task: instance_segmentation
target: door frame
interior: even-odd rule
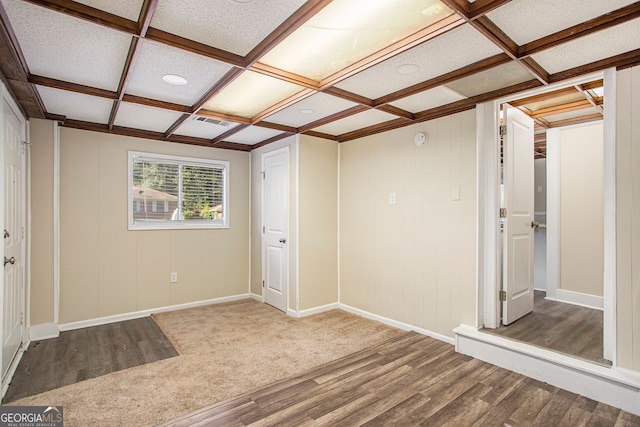
[[[0,82],[0,141],[2,145],[0,152],[0,163],[4,165],[4,131],[4,115],[5,101],[21,122],[23,142],[25,151],[22,160],[22,179],[20,184],[22,196],[21,219],[24,232],[21,247],[21,253],[23,270],[22,274],[21,299],[22,317],[21,344],[8,369],[5,377],[1,378],[2,382],[1,397],[3,397],[25,349],[29,344],[28,323],[30,296],[27,287],[27,276],[30,269],[30,262],[27,258],[27,241],[28,225],[26,221],[28,217],[26,188],[28,172],[27,168],[28,146],[28,122],[15,102],[3,82]],[[4,273],[0,279],[0,331],[3,331],[4,289]],[[0,222],[4,223],[4,195],[0,200]],[[4,171],[0,176],[0,188],[4,188]],[[4,260],[4,245],[1,245],[0,253]],[[0,361],[3,356],[0,351]]]
[[[265,204],[266,199],[265,194],[264,164],[266,158],[284,153],[287,154],[288,200],[288,208],[286,213],[287,221],[288,234],[287,238],[292,237],[290,232],[291,226],[290,222],[291,218],[290,212],[291,188],[290,176],[291,166],[291,151],[289,145],[284,147],[270,151],[261,154],[261,168],[260,173],[263,177],[261,180],[261,228],[263,231],[265,224],[265,217],[266,213]],[[266,274],[266,244],[265,233],[261,231],[261,279],[262,283],[261,300],[262,304],[266,302],[265,288]],[[289,302],[291,286],[290,267],[291,258],[290,257],[290,243],[286,245],[287,254],[287,270],[286,268],[287,283],[286,308],[285,313],[289,313]]]
[[[604,274],[603,282],[604,319],[604,357],[616,365],[616,315],[615,308],[616,286],[616,193],[615,179],[616,171],[615,163],[616,143],[615,139],[616,123],[616,89],[615,82],[617,69],[611,68],[600,72],[592,73],[573,79],[519,93],[485,103],[476,105],[477,149],[477,201],[478,207],[477,280],[476,318],[478,327],[495,328],[500,325],[500,310],[499,291],[501,287],[500,259],[501,253],[499,206],[500,196],[499,156],[500,152],[498,130],[500,104],[509,101],[587,82],[594,79],[604,78],[605,97],[608,105],[604,120]]]

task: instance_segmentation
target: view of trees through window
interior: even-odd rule
[[[220,167],[198,166],[186,164],[179,164],[155,162],[144,160],[134,160],[132,175],[134,214],[134,221],[156,221],[179,220],[184,221],[223,220],[224,182],[224,169]],[[167,206],[169,209],[151,209],[154,202],[158,205]]]

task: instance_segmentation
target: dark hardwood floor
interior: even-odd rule
[[[414,332],[409,332],[378,346],[365,350],[311,370],[297,376],[207,407],[164,424],[164,426],[244,426],[248,425],[289,426],[325,425],[330,426],[442,426],[519,426],[523,425],[544,426],[623,426],[640,425],[640,417],[455,352],[453,346]]]
[[[20,362],[2,402],[4,404],[26,397],[106,374],[179,355],[173,346],[151,317],[137,319],[70,331],[61,332],[57,338],[32,342]]]
[[[495,329],[484,329],[483,331],[542,347],[606,366],[610,366],[610,362],[603,359],[603,311],[544,299],[546,294],[542,291],[535,291],[534,304],[534,310],[530,313],[512,324]]]

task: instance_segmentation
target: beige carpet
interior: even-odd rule
[[[16,401],[11,405],[63,405],[66,427],[91,425],[116,426],[136,426],[153,425],[320,365],[379,343],[403,333],[399,330],[340,310],[336,310],[300,319],[294,319],[264,304],[251,300],[234,302],[160,314],[153,317],[181,355],[176,357],[117,372]]]

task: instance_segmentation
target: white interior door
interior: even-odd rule
[[[287,311],[288,269],[288,247],[287,243],[288,233],[289,189],[289,153],[288,148],[263,155],[262,162],[263,182],[263,295],[265,302],[285,312]]]
[[[534,298],[534,150],[534,124],[532,119],[518,109],[504,105],[504,122],[506,129],[503,144],[504,172],[504,202],[506,210],[506,218],[504,222],[503,273],[503,290],[506,294],[503,303],[503,324],[510,324],[533,310]]]
[[[4,378],[12,360],[22,344],[23,332],[22,322],[24,302],[24,233],[24,168],[25,148],[23,143],[25,134],[25,127],[24,123],[3,98],[3,120],[4,168],[3,184],[4,196],[4,266],[2,302],[3,311],[2,316],[3,345],[2,350],[2,374]]]

